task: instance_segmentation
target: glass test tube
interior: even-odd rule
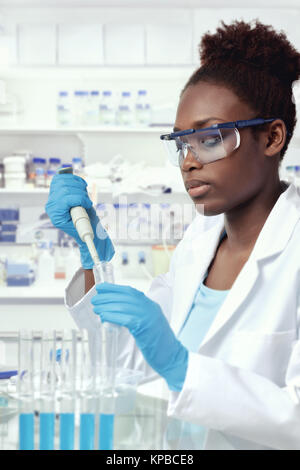
[[[40,421],[40,450],[54,450],[55,420],[55,396],[56,380],[57,380],[55,367],[56,363],[56,330],[52,331],[42,331],[41,348],[40,375],[40,415],[39,413]]]
[[[97,365],[96,361],[92,363],[92,358],[89,349],[87,330],[81,330],[81,341],[79,346],[80,350],[79,356],[80,366],[80,433],[79,446],[80,450],[93,450],[95,446],[95,417],[97,409],[96,383]]]
[[[64,330],[63,332],[61,353],[60,360],[60,442],[60,450],[74,450],[75,426],[75,410],[76,388],[77,355],[77,334],[76,330]]]
[[[114,446],[114,427],[115,405],[115,383],[116,365],[117,339],[118,329],[113,325],[109,323],[104,323],[102,330],[102,347],[101,370],[101,396],[100,405],[99,428],[99,439],[98,446],[99,450],[113,450]]]
[[[98,446],[99,450],[113,450],[114,434],[115,393],[115,381],[118,337],[119,327],[110,323],[105,322],[99,330],[101,337],[101,395],[100,406],[99,425]],[[101,262],[94,266],[93,270],[95,278],[95,283],[105,282],[114,283],[113,267],[111,263],[107,262]]]
[[[18,381],[19,417],[19,450],[34,450],[34,393],[33,370],[33,335],[32,331],[22,330],[19,332],[18,343]]]

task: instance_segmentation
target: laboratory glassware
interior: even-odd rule
[[[57,108],[56,116],[57,118],[57,125],[60,127],[69,126],[71,123],[71,106],[69,94],[67,91],[61,91],[58,93]]]
[[[19,450],[34,450],[34,370],[34,361],[33,338],[32,331],[20,330],[18,338],[18,371],[17,392],[18,400],[19,422]]]
[[[51,331],[42,331],[41,338],[40,369],[39,377],[40,381],[40,402],[39,411],[40,433],[39,432],[40,442],[39,446],[40,450],[54,450],[55,422],[56,386],[56,381],[57,377],[56,370],[56,330]]]
[[[59,387],[60,433],[60,450],[74,450],[75,434],[75,412],[76,390],[76,375],[78,355],[77,352],[77,341],[78,339],[76,330],[63,330],[62,341],[60,353],[58,360],[59,366],[59,376],[60,380]]]
[[[108,90],[106,90],[102,92],[102,98],[99,107],[99,123],[103,125],[113,125],[115,122],[116,117],[115,114],[115,107],[113,101],[112,92]]]

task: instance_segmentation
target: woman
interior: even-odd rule
[[[222,24],[215,34],[206,34],[202,39],[200,50],[201,66],[190,78],[182,93],[177,112],[174,133],[162,137],[180,168],[186,188],[201,214],[196,217],[176,249],[171,262],[170,272],[154,279],[147,296],[133,288],[105,283],[93,287],[92,264],[86,248],[76,234],[69,215],[71,206],[82,205],[90,212],[95,232],[99,221],[88,197],[84,181],[72,175],[58,175],[53,180],[46,209],[53,223],[75,237],[80,245],[83,269],[76,273],[67,290],[66,304],[78,325],[93,330],[96,312],[101,319],[123,326],[119,361],[125,367],[143,369],[148,378],[156,372],[165,379],[170,390],[168,415],[206,428],[204,449],[300,449],[300,342],[299,337],[300,307],[300,192],[294,185],[279,181],[279,166],[292,136],[296,121],[291,85],[300,75],[300,55],[290,44],[283,33],[277,34],[272,28],[257,21],[254,26],[237,20],[230,25]],[[95,241],[101,259],[110,260],[114,254],[110,238]]]

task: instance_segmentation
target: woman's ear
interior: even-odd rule
[[[286,127],[284,123],[281,119],[277,119],[270,124],[269,129],[266,133],[264,154],[267,156],[272,156],[276,155],[280,152],[284,145],[286,141],[287,134]]]

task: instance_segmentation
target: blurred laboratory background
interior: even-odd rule
[[[65,310],[63,302],[65,287],[80,264],[78,249],[66,235],[53,227],[45,211],[50,182],[58,167],[72,164],[75,173],[86,179],[91,197],[103,224],[114,242],[117,251],[113,261],[117,282],[131,285],[146,292],[154,276],[167,270],[172,253],[194,216],[194,209],[181,180],[180,171],[168,163],[159,135],[169,132],[173,126],[179,95],[187,79],[198,65],[198,46],[203,32],[215,30],[220,20],[230,22],[235,19],[250,20],[256,18],[285,32],[289,40],[300,50],[300,6],[297,0],[279,1],[251,2],[231,1],[226,8],[221,0],[200,1],[110,0],[0,0],[0,331],[13,332],[21,328],[71,328],[76,326]],[[299,122],[280,169],[282,178],[300,184],[300,126]],[[295,83],[293,96],[299,109],[300,87]]]

